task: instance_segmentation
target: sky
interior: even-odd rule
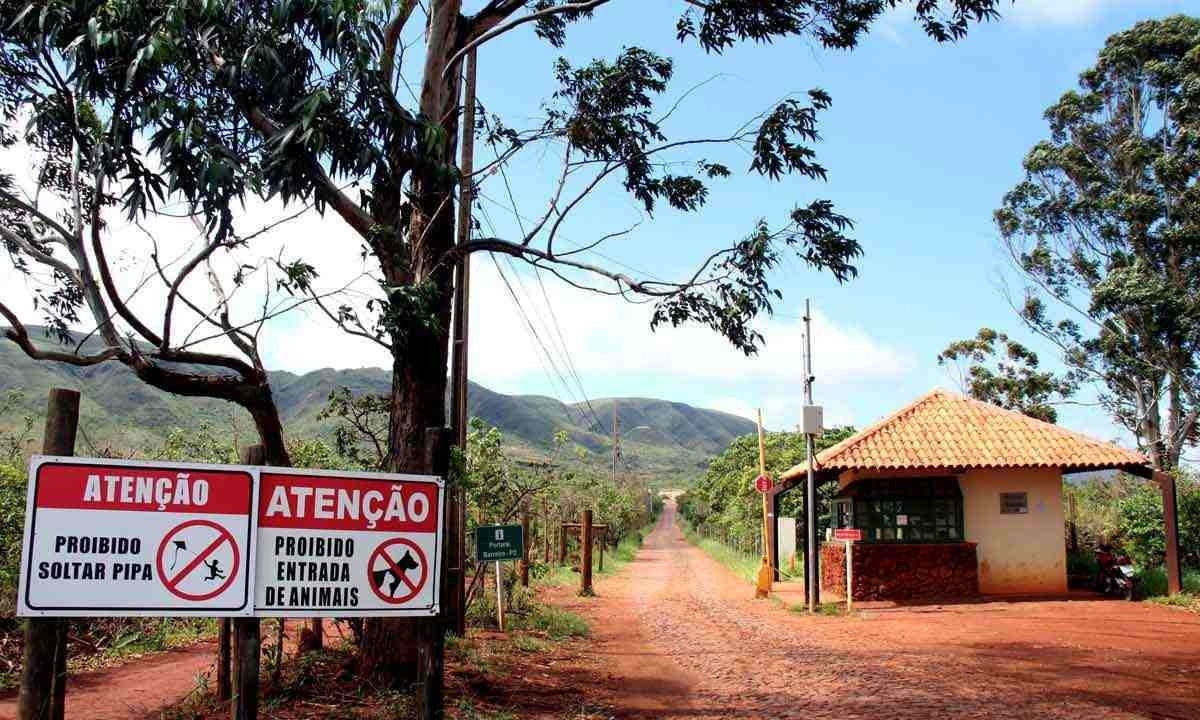
[[[818,157],[829,173],[827,182],[793,178],[776,183],[750,176],[714,183],[706,207],[694,214],[659,208],[652,217],[611,183],[578,207],[563,226],[563,245],[577,246],[614,231],[635,228],[583,257],[641,278],[685,278],[706,255],[747,235],[759,218],[777,222],[795,205],[826,197],[855,222],[854,235],[864,247],[857,278],[843,285],[795,260],[786,262],[771,279],[784,293],[774,316],[759,326],[767,342],[756,356],[746,357],[704,327],[649,329],[650,307],[580,291],[513,261],[478,255],[472,261],[470,379],[499,392],[550,395],[568,402],[614,396],[660,398],[750,416],[760,407],[769,428],[792,428],[802,407],[804,299],[812,300],[815,401],[825,407],[826,424],[866,425],[937,386],[956,388],[956,381],[935,359],[946,344],[988,326],[1005,329],[1040,350],[1051,367],[1055,354],[1020,329],[1003,289],[1013,278],[991,218],[1005,192],[1021,179],[1021,157],[1048,132],[1041,113],[1076,82],[1109,35],[1142,20],[1187,10],[1184,0],[1017,0],[1001,21],[978,26],[960,43],[940,45],[925,37],[906,10],[893,11],[853,52],[828,51],[802,41],[741,45],[719,56],[674,38],[678,3],[615,0],[588,22],[569,28],[567,46],[560,51],[534,39],[528,25],[480,49],[479,100],[512,128],[537,123],[542,104],[555,88],[552,63],[561,55],[576,66],[634,44],[673,57],[676,72],[659,106],[680,105],[665,126],[672,139],[726,134],[786,96],[820,87],[831,94],[834,106],[819,117]],[[299,308],[269,321],[262,338],[269,367],[299,371],[388,365],[387,352],[369,342],[344,336],[313,308]],[[486,233],[513,238],[546,208],[563,156],[554,147],[523,152],[503,176],[486,178],[476,214]],[[321,288],[370,290],[358,242],[336,221],[309,213],[267,234],[256,250],[263,256],[302,256],[321,270]],[[1061,424],[1108,439],[1129,440],[1096,408],[1068,406],[1060,411]],[[117,260],[130,279],[146,274],[146,240],[139,236]],[[703,156],[744,171],[750,159],[740,150],[705,149]],[[267,222],[279,209],[253,205],[245,211],[242,229]],[[272,285],[265,277],[243,292],[245,307],[258,306]],[[191,227],[166,224],[150,229],[166,237],[195,235]],[[147,291],[132,303],[149,310],[162,302]],[[0,283],[26,282],[4,267]],[[490,160],[492,149],[481,143],[476,164]],[[8,165],[21,162],[17,148],[2,159]],[[34,322],[38,314],[26,303],[21,314]],[[271,307],[287,308],[287,298],[274,296]],[[204,293],[203,277],[186,286]]]

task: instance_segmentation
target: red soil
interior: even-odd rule
[[[506,709],[521,718],[908,718],[1200,718],[1200,614],[1148,604],[1106,600],[1004,601],[865,609],[851,617],[808,616],[787,611],[777,600],[753,601],[753,588],[685,541],[674,524],[674,508],[670,506],[635,561],[614,576],[598,580],[595,598],[579,598],[567,587],[549,593],[549,600],[585,615],[593,626],[593,638],[569,642],[511,665],[479,686],[470,678],[451,680],[450,706],[464,693],[486,698],[485,705]],[[192,691],[196,675],[211,666],[212,648],[208,644],[71,680],[67,717],[88,719],[148,717]],[[15,701],[0,702],[0,719],[13,716]]]

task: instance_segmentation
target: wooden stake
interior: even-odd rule
[[[589,596],[594,594],[592,583],[592,539],[593,535],[592,520],[593,520],[592,511],[589,507],[583,511],[580,546],[580,564],[581,584],[580,595]]]
[[[237,617],[232,620],[234,641],[233,695],[231,705],[231,717],[235,720],[256,720],[257,716],[260,678],[261,635],[260,620],[255,617]],[[240,449],[240,462],[244,465],[256,466],[265,464],[265,448],[261,445],[250,445]]]
[[[444,716],[444,664],[446,625],[439,616],[414,620],[417,626],[417,667],[415,688],[416,720],[441,720]],[[448,474],[450,463],[450,450],[452,446],[452,431],[448,428],[432,427],[425,430],[425,466],[431,474],[444,477]],[[452,579],[443,568],[442,576],[432,580],[438,582],[444,598],[452,586]],[[441,550],[444,559],[453,551],[448,533],[443,532]],[[442,509],[443,528],[448,521],[449,505]]]
[[[598,572],[603,572],[604,568],[604,551],[607,538],[607,532],[602,532],[599,538],[598,547],[599,547],[598,568],[597,567]]]
[[[25,625],[22,674],[20,680],[17,716],[19,720],[61,720],[65,713],[66,657],[68,620],[61,618],[29,618]],[[48,455],[73,456],[77,430],[80,396],[77,391],[55,387],[48,394],[46,419],[43,438],[43,453]]]
[[[231,648],[232,638],[231,623],[229,618],[220,618],[218,622],[218,652],[216,673],[217,697],[220,702],[228,702],[232,695],[230,668],[231,662]]]

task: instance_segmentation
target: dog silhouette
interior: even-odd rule
[[[398,576],[390,564],[383,570],[371,570],[372,580],[376,587],[384,591],[390,597],[395,597],[403,576],[410,570],[415,570],[419,568],[417,561],[412,556],[410,551],[406,550],[404,556],[395,564],[402,572]],[[388,579],[390,575],[390,586],[385,591],[384,584]]]

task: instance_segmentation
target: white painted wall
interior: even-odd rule
[[[964,501],[964,539],[977,543],[981,592],[998,594],[1066,592],[1067,583],[1061,472],[1056,469],[1029,468],[1012,470],[994,469],[971,470],[959,478]],[[1000,509],[1000,494],[1006,492],[1028,492],[1028,514],[1001,514]]]

